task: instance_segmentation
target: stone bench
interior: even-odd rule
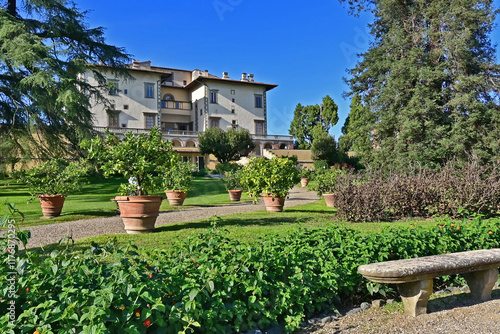
[[[403,302],[405,315],[415,316],[427,313],[427,301],[433,291],[433,278],[448,275],[461,274],[467,282],[473,298],[484,301],[490,299],[492,290],[499,277],[500,257],[500,249],[489,249],[454,253],[400,260],[381,262],[358,266],[358,272],[370,281],[381,283],[396,283]]]

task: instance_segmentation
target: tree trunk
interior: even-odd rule
[[[7,12],[11,15],[13,16],[17,16],[17,0],[8,0],[7,8]]]

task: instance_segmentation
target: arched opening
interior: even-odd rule
[[[182,144],[179,140],[175,139],[173,140],[172,141],[173,147],[182,147]]]
[[[288,149],[288,148],[287,144],[283,143],[281,144],[280,145],[280,149]]]
[[[272,144],[271,143],[267,143],[264,145],[264,149],[272,149]]]
[[[190,140],[191,141],[187,141],[186,146],[187,147],[196,147],[196,143],[195,142]]]
[[[166,94],[163,96],[163,100],[166,101],[174,101],[174,96],[171,94]]]

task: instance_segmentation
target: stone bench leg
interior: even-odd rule
[[[419,281],[397,284],[397,287],[402,299],[404,307],[404,314],[415,317],[416,316],[427,313],[427,305],[429,298],[433,291],[433,280],[431,279]]]
[[[491,269],[463,274],[461,275],[466,279],[473,298],[484,301],[491,299],[492,290],[499,277],[499,273],[498,268]]]

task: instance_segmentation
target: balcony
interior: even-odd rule
[[[186,110],[191,111],[192,109],[192,104],[191,102],[181,101],[161,101],[161,108],[163,109],[167,109]]]
[[[131,132],[135,134],[148,134],[150,131],[150,129],[138,128],[130,128],[110,127],[94,126],[94,131],[100,133],[104,133],[107,128],[112,132],[116,134],[123,134],[127,132]],[[198,138],[198,132],[194,131],[179,130],[161,129],[162,134],[166,137],[187,137]]]

